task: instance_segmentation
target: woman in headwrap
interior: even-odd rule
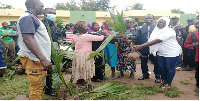
[[[176,71],[175,68],[176,61],[177,61],[179,56],[182,52],[181,46],[178,43],[176,39],[176,35],[175,31],[171,28],[169,28],[169,23],[170,21],[168,17],[162,17],[158,20],[157,25],[154,29],[148,41],[148,42],[145,43],[141,45],[136,45],[134,46],[135,50],[139,50],[145,47],[151,46],[150,47],[150,53],[152,53],[155,57],[157,54],[157,58],[159,66],[161,77],[162,80],[161,85],[165,85],[165,86],[161,88],[166,89],[167,89],[171,87],[171,84],[174,77]]]
[[[117,77],[119,78],[124,76],[123,72],[125,71],[126,72],[130,72],[130,78],[134,78],[134,73],[132,72],[136,72],[136,66],[135,61],[133,61],[129,60],[127,56],[128,56],[128,53],[132,52],[132,51],[131,47],[130,49],[131,41],[123,38],[124,39],[120,39],[118,45],[118,53],[119,61],[117,65],[117,70],[120,71],[120,75]],[[132,25],[133,21],[131,18],[125,18],[124,21],[125,21],[126,29],[126,35],[130,35],[133,34],[133,30],[131,30]]]
[[[99,58],[95,57],[94,56],[95,64],[95,76],[93,76],[92,81],[99,82],[101,82],[103,80],[103,76],[105,68],[105,65],[103,65],[103,58],[100,56],[97,57]],[[89,22],[88,25],[89,29],[88,34],[97,35],[102,35],[99,33],[98,32],[100,28],[99,24],[95,22]],[[100,45],[101,45],[102,41],[93,41],[92,44],[92,51],[96,51]]]

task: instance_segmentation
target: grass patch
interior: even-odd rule
[[[186,81],[180,81],[180,83],[185,85],[189,85],[190,83]]]
[[[172,98],[177,97],[181,94],[183,94],[183,92],[178,90],[180,89],[174,86],[173,86],[167,90],[164,91],[164,94],[167,96]]]
[[[22,75],[17,75],[15,74],[12,79],[13,80],[5,80],[7,77],[4,75],[5,76],[0,79],[0,86],[1,84],[0,89],[0,96],[4,96],[9,94],[12,95],[18,95],[25,94],[25,96],[28,92],[29,86],[29,82],[26,74]]]

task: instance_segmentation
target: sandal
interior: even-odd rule
[[[118,78],[120,78],[124,77],[124,75],[119,75]]]
[[[110,77],[113,77],[111,78],[117,79],[119,78],[115,75],[114,75]]]
[[[161,88],[167,90],[172,86],[170,84],[167,84],[163,87]]]

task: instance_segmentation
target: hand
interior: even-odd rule
[[[66,46],[62,43],[58,45],[64,46]]]
[[[40,60],[41,65],[45,68],[42,70],[47,71],[52,69],[52,66],[50,62],[46,59],[41,59],[43,60]]]
[[[8,35],[8,34],[3,33],[3,37],[9,36]]]
[[[133,50],[138,51],[141,49],[142,49],[142,45],[135,45],[134,47],[133,45]]]

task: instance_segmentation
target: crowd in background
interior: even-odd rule
[[[97,50],[103,41],[103,40],[116,32],[110,29],[111,25],[105,21],[101,27],[97,22],[89,22],[88,25],[85,21],[81,20],[74,24],[66,24],[65,28],[61,30],[54,21],[56,17],[56,10],[52,8],[45,8],[44,17],[41,21],[38,17],[39,13],[27,5],[26,15],[23,15],[18,22],[17,27],[13,27],[4,22],[2,24],[3,28],[0,28],[0,74],[1,78],[5,74],[6,62],[12,62],[18,54],[24,67],[28,72],[27,64],[24,65],[27,61],[36,61],[40,60],[41,65],[38,67],[44,66],[46,62],[42,62],[35,51],[42,50],[45,52],[41,54],[49,55],[51,50],[44,50],[42,49],[47,49],[42,41],[46,42],[44,39],[48,36],[44,36],[40,33],[47,33],[49,25],[50,29],[51,35],[53,42],[57,42],[58,44],[63,46],[67,43],[68,44],[74,43],[74,52],[78,55],[74,55],[72,65],[72,76],[73,82],[81,85],[81,91],[91,90],[94,88],[91,81],[96,82],[102,82],[105,76],[105,65],[102,64],[109,59],[108,63],[111,68],[111,77],[115,79],[124,77],[124,72],[130,72],[130,79],[134,77],[134,72],[136,72],[136,65],[135,60],[131,60],[128,58],[128,54],[134,51],[139,51],[142,55],[140,58],[141,62],[142,76],[137,79],[140,80],[144,80],[149,78],[148,61],[152,62],[154,65],[155,82],[159,85],[163,85],[163,89],[167,89],[170,88],[174,77],[177,70],[189,71],[196,70],[195,79],[196,77],[196,87],[195,91],[198,92],[199,86],[199,47],[199,14],[196,19],[188,18],[187,23],[185,27],[180,24],[178,24],[179,18],[175,16],[170,19],[167,17],[161,17],[156,23],[154,16],[151,14],[144,15],[144,19],[145,23],[141,26],[137,26],[133,19],[129,18],[124,19],[126,27],[125,33],[116,35],[112,41],[104,48],[104,60],[102,55],[86,61],[92,53],[90,52]],[[46,76],[46,82],[45,93],[54,96],[56,94],[52,86],[51,76]],[[37,50],[31,49],[28,42],[32,39],[36,41],[36,46],[41,45]],[[39,85],[32,85],[30,92],[34,93],[34,90],[41,90],[35,87]],[[34,84],[33,77],[27,72],[26,72],[29,78],[30,83]],[[38,97],[40,95],[30,95],[29,99],[34,99],[34,96]],[[34,17],[37,17],[32,21],[28,21],[28,18]],[[120,71],[120,75],[115,75],[115,70]],[[50,74],[50,64],[46,74]],[[86,83],[91,83],[86,87],[85,88]],[[41,5],[41,2],[37,2],[38,5]],[[60,40],[65,40],[65,43],[64,43]],[[29,56],[25,51],[29,52]],[[30,51],[34,56],[30,55]],[[30,1],[25,3],[31,3]],[[114,23],[111,19],[110,21]]]

